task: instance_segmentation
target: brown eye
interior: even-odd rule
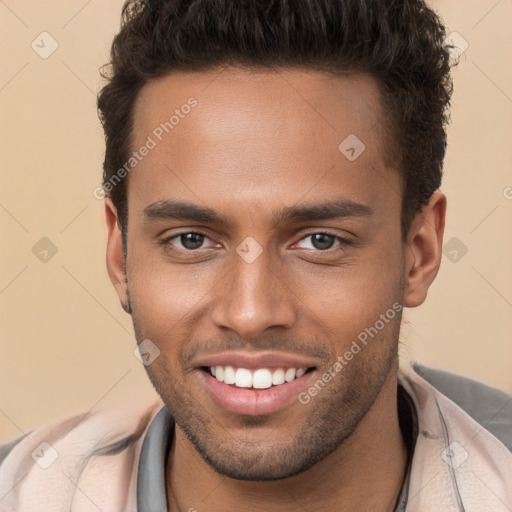
[[[333,248],[335,243],[338,242],[338,246],[342,240],[337,236],[331,234],[319,232],[317,233],[310,234],[301,239],[300,243],[304,244],[302,248],[315,250],[320,251],[325,251]]]
[[[197,232],[181,232],[164,239],[160,242],[166,249],[184,252],[190,252],[199,249],[211,248],[212,244],[217,245],[207,235]],[[209,240],[211,243],[209,247],[205,245]]]
[[[318,233],[313,235],[311,240],[312,244],[316,249],[323,250],[330,249],[333,245],[335,241],[335,237],[331,235],[323,233]]]
[[[185,249],[192,250],[196,249],[201,247],[204,241],[204,235],[197,233],[187,233],[179,235],[178,237],[182,245]]]

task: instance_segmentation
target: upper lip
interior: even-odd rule
[[[239,368],[253,369],[264,368],[308,368],[317,366],[313,361],[296,355],[276,352],[248,353],[250,352],[234,352],[224,352],[199,359],[195,365],[199,367],[222,366],[231,366]]]

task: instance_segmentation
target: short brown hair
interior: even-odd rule
[[[134,106],[138,93],[148,80],[161,77],[174,71],[200,71],[231,64],[253,68],[296,67],[331,73],[363,72],[371,75],[379,84],[386,113],[386,130],[392,143],[396,166],[403,178],[404,192],[402,203],[402,235],[405,240],[412,219],[428,202],[432,194],[440,185],[446,146],[446,127],[452,87],[449,55],[443,47],[445,28],[437,15],[421,0],[235,0],[128,0],[123,7],[121,31],[114,38],[111,50],[111,60],[103,72],[107,82],[98,96],[98,108],[105,134],[106,145],[103,179],[103,188],[127,160],[130,153]],[[106,192],[117,208],[122,228],[124,245],[127,223],[127,176]]]

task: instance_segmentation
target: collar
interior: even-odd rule
[[[166,478],[165,471],[174,433],[174,419],[165,404],[153,419],[147,433],[142,446],[139,463],[137,486],[137,511],[142,512],[168,512],[166,493]]]
[[[419,375],[413,367],[399,374],[399,380],[413,400],[418,415],[419,431],[413,458],[408,489],[406,512],[435,512],[442,510],[451,512],[482,511],[504,512],[512,510],[512,454],[502,442],[476,421],[455,403]]]

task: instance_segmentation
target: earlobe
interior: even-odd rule
[[[446,196],[438,189],[432,196],[427,206],[416,216],[410,228],[407,243],[405,259],[405,286],[403,303],[405,307],[417,307],[425,301],[428,291],[438,272],[441,260],[446,208]]]
[[[125,262],[123,250],[121,229],[116,208],[110,199],[106,197],[105,202],[105,218],[107,230],[107,243],[106,258],[107,270],[110,278],[119,297],[123,310],[129,314],[131,311],[127,290],[127,286]]]

